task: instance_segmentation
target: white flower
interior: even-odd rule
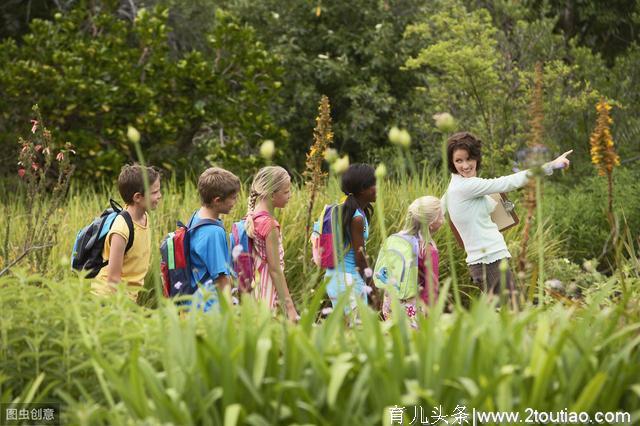
[[[329,148],[325,150],[324,155],[324,159],[330,164],[331,164],[338,159],[338,154],[336,150],[332,148]]]
[[[388,137],[392,144],[398,144],[399,142],[400,135],[400,131],[398,127],[394,126],[389,130]]]
[[[377,179],[382,179],[387,174],[387,170],[386,166],[382,163],[380,163],[377,167],[375,171],[375,175]]]
[[[232,257],[234,261],[236,261],[238,257],[239,257],[243,250],[243,246],[241,244],[237,244],[239,245],[234,246],[232,250]]]
[[[563,283],[559,280],[554,278],[549,280],[545,281],[545,286],[555,291],[562,292],[564,291],[564,287]]]
[[[367,285],[365,287],[364,285],[364,290],[366,294],[372,294],[370,293],[374,290],[373,289],[371,286]]]
[[[588,272],[593,273],[597,270],[596,269],[592,260],[588,260],[583,262],[583,269]]]
[[[140,140],[140,134],[138,130],[132,126],[128,126],[127,133],[127,138],[133,143],[138,143]]]
[[[345,172],[348,169],[349,165],[349,158],[347,154],[339,159],[335,160],[332,166],[335,173],[337,174],[341,174]]]
[[[365,277],[369,278],[372,277],[373,273],[372,269],[368,267],[364,269],[364,273]]]
[[[394,125],[390,130],[388,136],[391,143],[406,148],[410,147],[411,141],[411,137],[409,133],[406,129],[400,129]]]
[[[333,312],[333,308],[332,307],[328,307],[323,309],[322,309],[321,313],[326,316]]]
[[[174,288],[179,290],[183,284],[183,283],[179,281],[175,283]]]
[[[269,160],[273,157],[275,150],[275,146],[273,141],[271,140],[266,140],[261,144],[260,151],[260,155],[264,158],[268,160]]]
[[[398,142],[401,147],[405,148],[409,148],[409,147],[411,143],[411,137],[409,133],[406,129],[402,129],[401,128]]]
[[[446,113],[439,113],[432,116],[435,121],[435,125],[441,132],[445,133],[449,133],[454,131],[456,126],[455,120],[451,114],[444,112]]]

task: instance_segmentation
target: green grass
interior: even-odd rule
[[[389,424],[388,407],[397,406],[431,408],[440,404],[450,414],[457,405],[489,411],[521,411],[530,406],[542,411],[628,411],[640,420],[640,324],[637,289],[627,301],[614,300],[617,285],[614,279],[590,290],[584,307],[570,308],[553,302],[544,309],[528,307],[518,313],[496,309],[482,297],[467,310],[443,313],[444,297],[429,317],[421,320],[419,330],[412,329],[401,315],[392,322],[380,322],[375,313],[362,306],[362,325],[346,329],[339,307],[319,324],[315,320],[320,301],[319,292],[301,308],[302,319],[296,326],[274,318],[265,307],[251,302],[213,314],[192,313],[181,321],[169,302],[153,310],[133,304],[124,295],[104,300],[91,297],[85,282],[69,277],[63,282],[35,277],[19,276],[0,279],[0,298],[3,315],[0,319],[0,402],[61,401],[69,424],[220,424],[237,418],[240,424]],[[633,278],[636,290],[640,280]]]
[[[471,298],[467,310],[453,307],[445,241],[447,226],[435,235],[441,254],[442,296],[428,318],[421,318],[418,331],[411,328],[402,315],[389,322],[380,322],[376,313],[362,306],[360,326],[346,327],[341,306],[325,318],[317,319],[324,297],[320,271],[314,268],[305,276],[302,264],[307,193],[295,186],[289,206],[279,213],[286,254],[286,275],[303,319],[295,326],[250,300],[213,314],[191,313],[181,320],[171,303],[148,296],[137,306],[122,294],[105,300],[90,296],[88,282],[69,270],[68,257],[77,229],[105,208],[110,190],[72,190],[66,206],[57,214],[58,242],[50,251],[27,259],[0,281],[0,403],[61,401],[67,424],[260,424],[389,424],[389,407],[406,406],[406,424],[412,420],[414,406],[422,406],[428,413],[439,404],[450,415],[457,405],[488,411],[520,411],[530,407],[542,411],[627,411],[640,421],[640,318],[639,299],[640,271],[632,242],[624,252],[627,258],[612,277],[591,274],[581,302],[566,305],[547,296],[544,307],[527,305],[519,312],[498,309],[484,298]],[[374,216],[367,251],[373,259],[382,241],[380,219],[389,233],[399,230],[409,201],[424,194],[442,195],[445,183],[428,172],[418,178],[378,183],[383,209]],[[193,183],[165,182],[162,202],[153,215],[153,238],[157,243],[177,219],[186,220],[199,203]],[[0,228],[9,234],[3,253],[6,259],[19,252],[26,214],[18,193],[0,207]],[[554,275],[566,253],[549,216],[542,227],[545,263]],[[469,292],[463,251],[454,248],[460,291]],[[314,209],[339,198],[337,182],[332,180]],[[244,196],[225,221],[226,227],[242,216],[247,204]],[[516,227],[505,235],[513,254],[517,253],[521,228]],[[529,244],[529,262],[537,264],[536,233]],[[536,276],[523,278],[526,286]],[[146,284],[152,289],[154,273]]]

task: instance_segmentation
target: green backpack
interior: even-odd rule
[[[376,287],[384,289],[386,291],[396,291],[399,299],[409,299],[416,296],[418,291],[418,252],[419,242],[417,237],[403,233],[396,233],[388,237],[384,242],[377,258],[373,275],[373,279]]]

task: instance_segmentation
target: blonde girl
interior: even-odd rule
[[[420,310],[419,298],[428,306],[434,303],[438,295],[439,273],[439,256],[437,248],[431,236],[440,228],[444,220],[440,199],[433,196],[423,196],[413,201],[408,209],[404,228],[401,233],[418,238],[418,293],[415,297],[399,301],[411,321],[412,325],[416,325],[415,318]],[[391,297],[385,292],[382,311],[384,319],[389,319],[391,315]]]
[[[280,226],[274,216],[274,209],[285,207],[290,197],[291,181],[290,176],[284,168],[277,166],[268,166],[259,170],[252,183],[250,193],[246,226],[247,233],[253,241],[254,277],[252,285],[255,297],[266,302],[272,310],[276,308],[278,298],[289,319],[295,321],[298,315],[289,292],[284,272],[284,254]]]

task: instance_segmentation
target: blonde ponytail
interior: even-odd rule
[[[420,235],[421,231],[425,231],[424,233],[428,235],[429,225],[439,218],[441,211],[441,202],[437,197],[431,196],[423,196],[413,201],[408,209],[403,232],[416,236]]]

